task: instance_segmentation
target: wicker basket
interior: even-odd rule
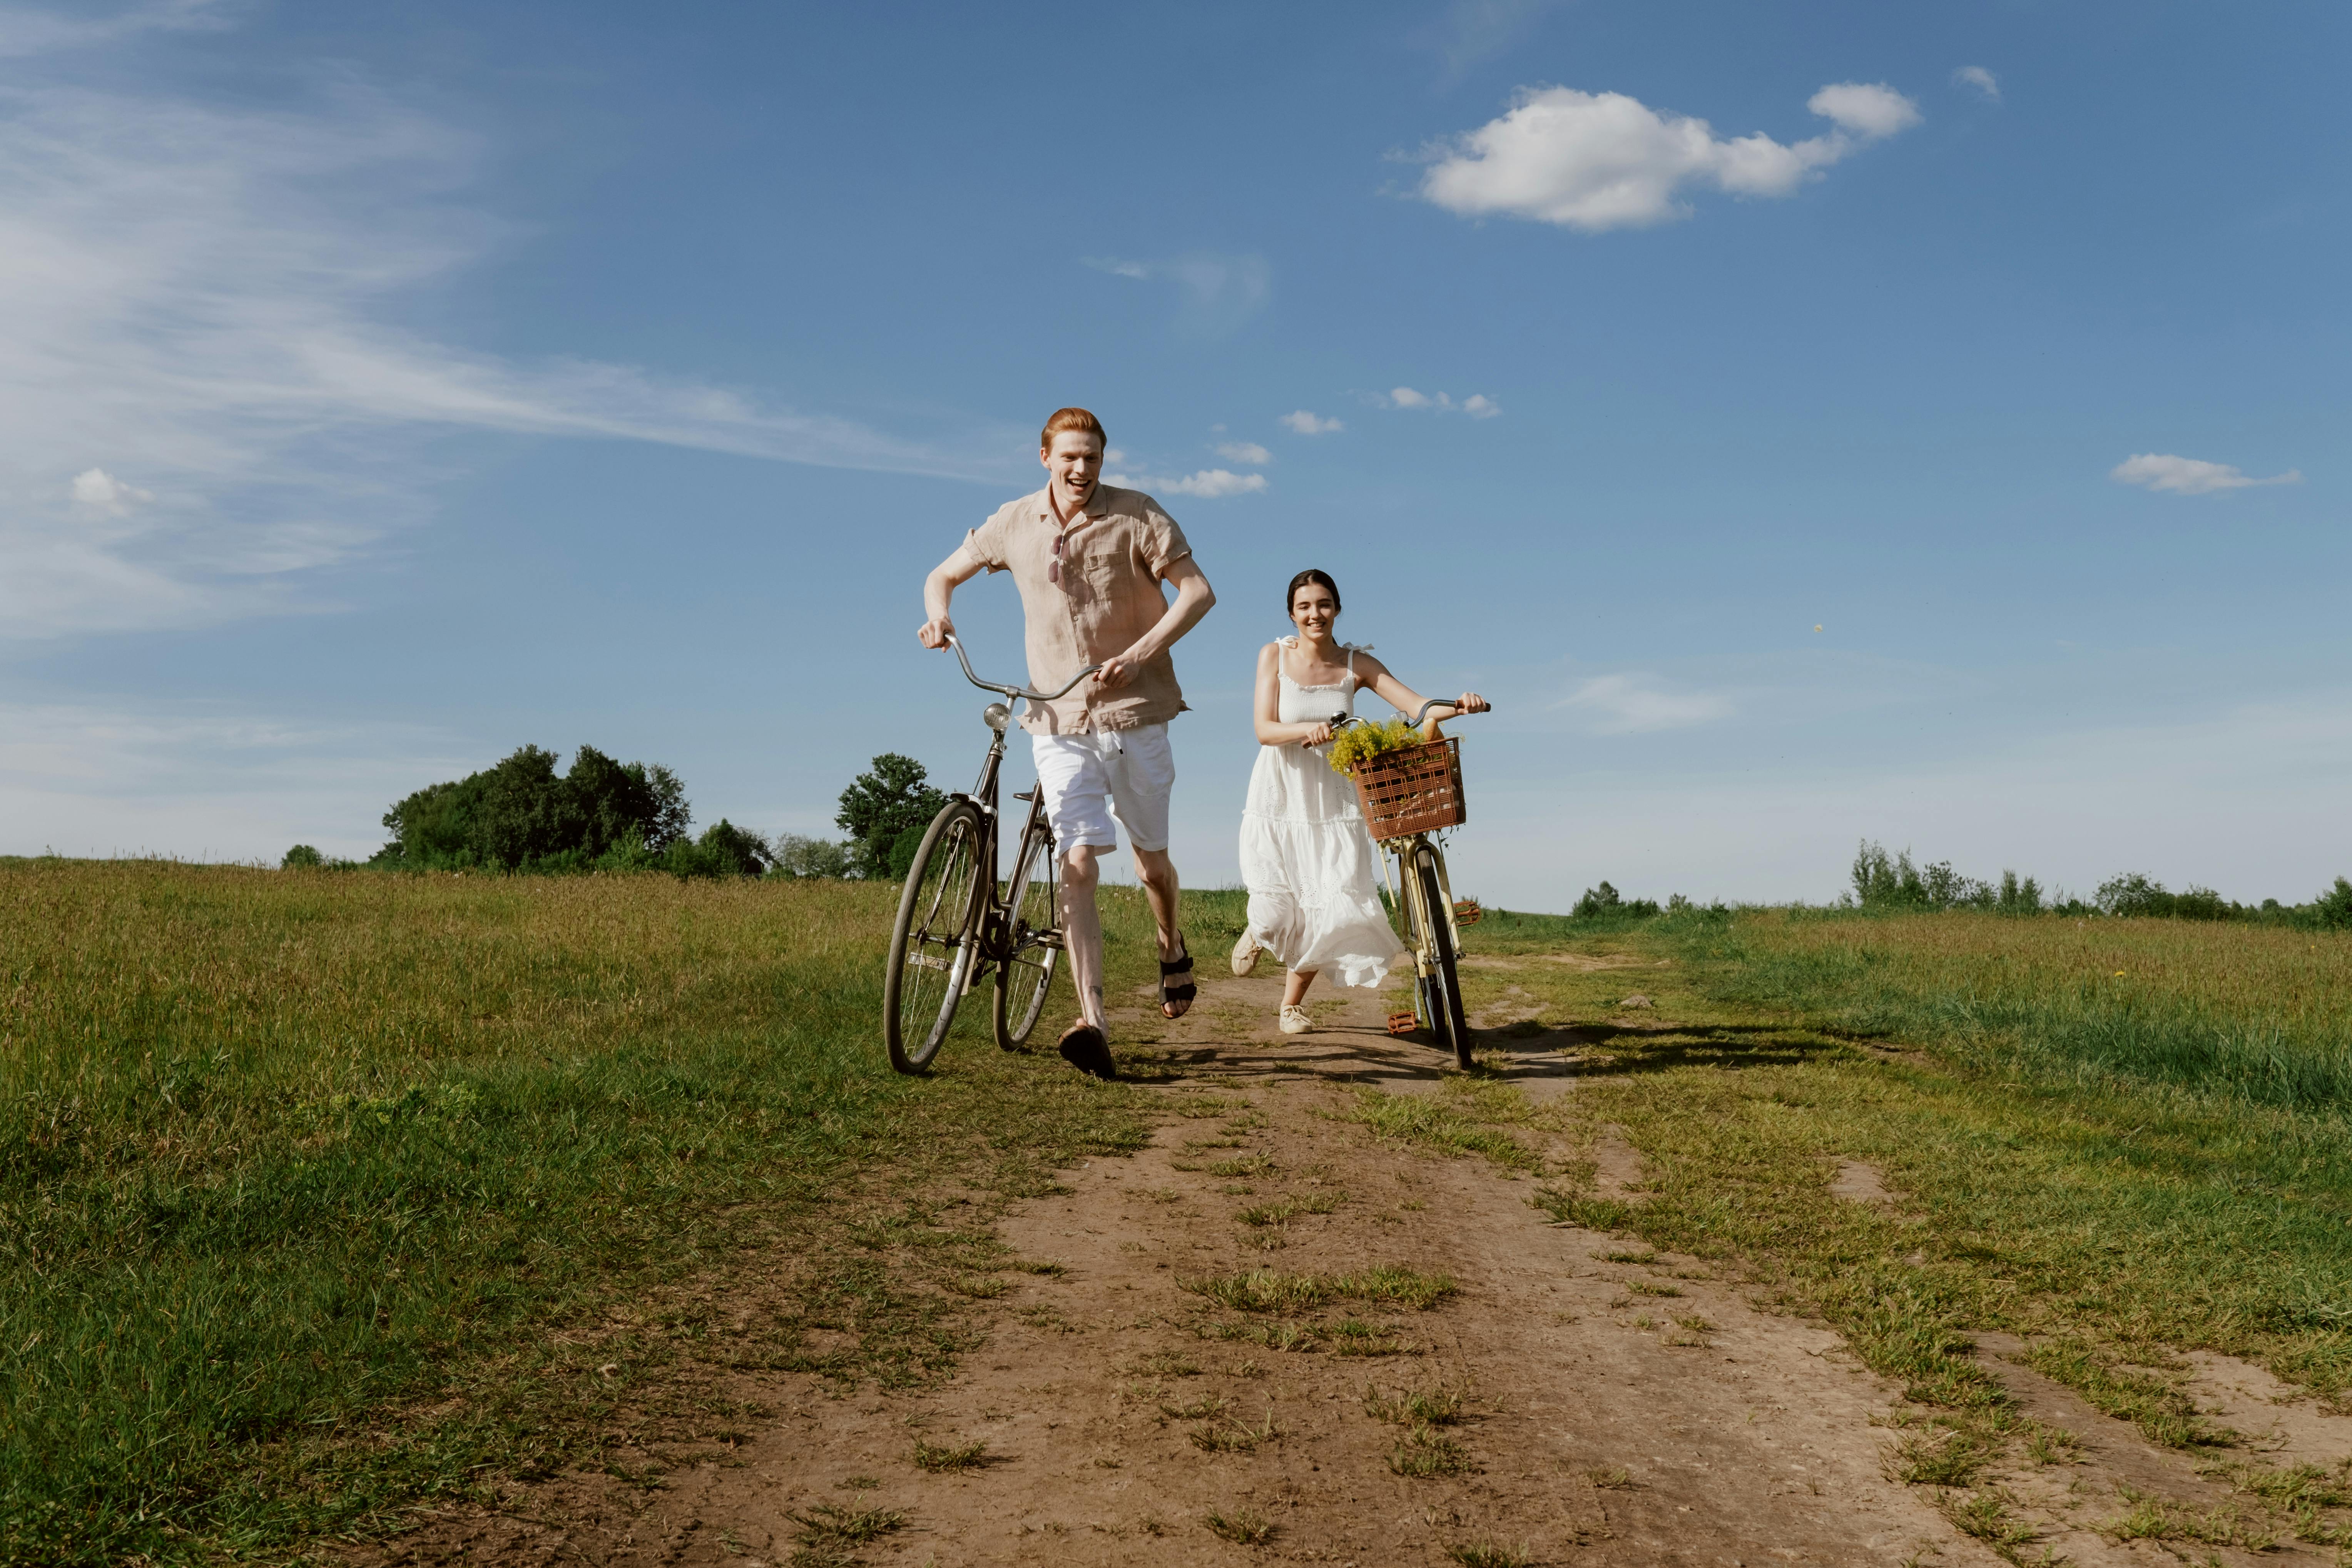
[[[1464,824],[1466,815],[1456,739],[1450,738],[1384,752],[1359,765],[1352,774],[1370,837],[1385,841]]]

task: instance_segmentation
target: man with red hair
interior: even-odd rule
[[[1030,685],[1058,689],[1078,668],[1099,663],[1096,677],[1054,704],[1032,704],[1024,718],[1061,861],[1062,921],[1081,1012],[1058,1044],[1065,1060],[1102,1079],[1116,1075],[1108,1042],[1097,892],[1099,858],[1118,847],[1114,821],[1125,828],[1158,930],[1162,1013],[1181,1017],[1197,994],[1189,952],[1179,926],[1180,880],[1167,851],[1173,769],[1166,723],[1185,708],[1169,650],[1213,605],[1214,595],[1178,524],[1148,494],[1099,483],[1107,437],[1097,418],[1085,408],[1066,407],[1050,416],[1041,434],[1040,460],[1050,476],[1045,488],[1003,506],[929,575],[925,584],[926,622],[917,635],[925,647],[945,648],[953,589],[981,572],[1011,571],[1023,602]]]

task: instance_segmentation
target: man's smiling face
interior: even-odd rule
[[[1049,447],[1041,449],[1041,459],[1065,494],[1082,500],[1092,491],[1099,476],[1105,449],[1102,439],[1087,431],[1063,431],[1055,433]]]

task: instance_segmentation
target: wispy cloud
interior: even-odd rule
[[[1344,428],[1342,422],[1335,417],[1321,417],[1307,410],[1300,409],[1279,417],[1277,423],[1297,435],[1313,436],[1336,432]]]
[[[478,258],[500,232],[495,220],[457,201],[480,153],[474,140],[382,94],[331,84],[304,109],[267,112],[59,86],[0,89],[0,636],[22,637],[209,622],[319,599],[291,593],[285,574],[341,561],[426,509],[425,437],[458,429],[655,442],[794,462],[979,478],[991,471],[976,437],[944,450],[693,379],[580,358],[519,362],[436,341],[394,324],[396,312]],[[57,49],[125,29],[209,25],[213,7],[163,5],[100,23],[58,22],[43,47]],[[43,40],[39,16],[0,11],[0,37],[21,53]]]
[[[1730,716],[1734,709],[1729,700],[1718,694],[1669,690],[1656,678],[1638,673],[1619,673],[1587,679],[1559,705],[1593,715],[1592,728],[1600,733],[1642,733],[1687,727]]]
[[[2297,469],[2265,478],[2250,477],[2233,466],[2166,454],[2140,454],[2132,456],[2111,470],[2109,477],[2119,483],[2142,487],[2152,491],[2190,495],[2203,495],[2250,487],[2297,483],[2304,478]]]
[[[1179,303],[1173,325],[1190,335],[1222,337],[1245,323],[1272,301],[1272,270],[1265,258],[1259,255],[1192,252],[1162,260],[1140,260],[1101,256],[1079,258],[1082,266],[1117,277],[1171,284],[1177,291]]]
[[[1272,453],[1265,447],[1254,442],[1225,442],[1213,447],[1218,454],[1232,461],[1255,467],[1263,467],[1272,461]]]
[[[1465,216],[1501,215],[1552,223],[1591,233],[1657,225],[1689,216],[1693,209],[1680,195],[1685,188],[1709,186],[1738,196],[1782,197],[1857,149],[1919,123],[1917,105],[1885,84],[1846,82],[1823,87],[1807,103],[1811,112],[1832,121],[1832,132],[1786,145],[1760,133],[1722,141],[1704,120],[1656,110],[1620,92],[1588,93],[1563,87],[1522,89],[1509,111],[1486,125],[1432,149],[1419,192],[1427,200]]]
[[[496,759],[471,753],[449,733],[414,725],[323,723],[202,702],[144,704],[100,700],[76,703],[0,703],[0,853],[125,854],[153,851],[212,859],[276,859],[292,842],[310,842],[339,856],[365,856],[383,841],[372,829],[387,805],[427,779],[460,776]]]
[[[1519,44],[1532,33],[1547,14],[1560,7],[1566,0],[1454,0],[1438,25],[1423,36],[1444,65],[1444,80],[1450,84],[1458,80],[1470,69]]]
[[[231,26],[245,7],[217,0],[160,0],[156,3],[125,7],[109,16],[66,16],[18,5],[0,5],[0,58],[52,54],[116,43],[146,32],[180,32],[211,30]]]
[[[1971,87],[1994,102],[2001,101],[2001,92],[1998,80],[1993,72],[1981,66],[1969,65],[1958,68],[1952,75],[1953,85]]]
[[[1502,411],[1498,404],[1486,395],[1474,394],[1457,403],[1450,395],[1443,391],[1426,395],[1409,386],[1399,385],[1383,394],[1373,394],[1373,401],[1380,406],[1396,409],[1429,409],[1444,412],[1461,412],[1476,419],[1498,416]]]

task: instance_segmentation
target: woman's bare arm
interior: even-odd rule
[[[1278,644],[1270,643],[1261,649],[1256,675],[1254,701],[1255,733],[1262,745],[1319,744],[1332,737],[1328,723],[1282,722],[1279,718]]]
[[[1363,683],[1402,713],[1409,715],[1420,710],[1427,699],[1401,681],[1380,660],[1359,653],[1358,667]],[[1459,711],[1475,712],[1485,710],[1489,705],[1477,693],[1465,691],[1461,695]],[[1439,738],[1439,719],[1433,712],[1423,724],[1424,739],[1433,740]]]

